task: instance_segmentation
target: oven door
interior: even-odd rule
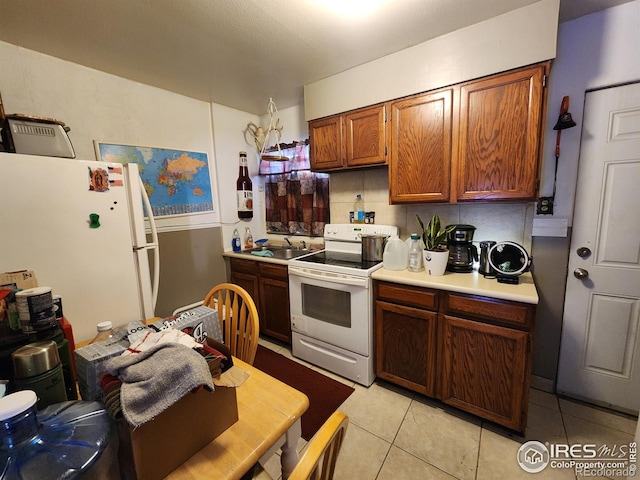
[[[290,306],[292,330],[304,336],[322,341],[365,356],[369,356],[372,343],[371,295],[370,278],[322,271],[289,265]]]

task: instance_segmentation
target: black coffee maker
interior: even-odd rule
[[[447,234],[447,247],[449,251],[449,255],[447,267],[447,271],[462,273],[473,272],[473,262],[478,260],[478,255],[477,248],[472,244],[473,236],[476,227],[466,224],[453,225],[454,228]]]

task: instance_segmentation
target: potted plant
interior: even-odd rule
[[[422,232],[422,240],[425,247],[424,254],[424,259],[425,271],[431,275],[444,275],[449,257],[449,252],[446,247],[447,235],[456,227],[452,225],[444,228],[438,215],[434,214],[426,227],[420,217],[416,215],[418,222]]]

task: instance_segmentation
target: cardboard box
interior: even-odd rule
[[[171,316],[146,325],[139,321],[130,322],[126,325],[115,328],[111,338],[95,343],[90,344],[74,351],[79,390],[83,400],[99,400],[103,397],[99,381],[104,371],[104,362],[123,353],[130,346],[130,342],[135,342],[138,336],[150,331],[161,331],[171,327],[192,335],[199,342],[203,342],[207,337],[222,342],[222,335],[218,318],[217,311],[205,306],[199,306],[175,316]]]
[[[139,321],[134,321],[126,325],[115,329],[111,338],[99,342],[93,343],[81,348],[75,350],[74,354],[79,391],[83,400],[100,400],[102,396],[102,390],[100,386],[100,378],[105,371],[104,363],[108,360],[123,353],[130,346],[128,335],[138,331],[149,331],[145,324]]]
[[[214,393],[203,390],[189,394],[151,421],[136,428],[131,427],[124,419],[119,422],[119,460],[124,480],[155,480],[163,478],[216,438],[238,420],[236,388],[216,386]]]
[[[213,393],[202,389],[195,393],[190,393],[149,422],[134,428],[124,420],[118,421],[119,441],[119,460],[122,478],[126,480],[155,480],[163,478],[216,438],[238,420],[236,388],[216,385]]]
[[[204,342],[207,337],[222,341],[222,333],[220,327],[220,322],[216,311],[209,307],[202,305],[176,315],[168,317],[148,325],[152,329],[159,331],[169,328],[174,328],[189,334],[199,342]]]
[[[22,290],[36,287],[38,286],[36,277],[34,271],[26,270],[20,270],[22,271],[0,273],[0,287],[5,287],[13,289],[17,288]]]

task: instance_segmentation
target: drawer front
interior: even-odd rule
[[[485,318],[485,319],[498,321],[525,327],[532,324],[535,311],[535,307],[531,305],[505,301],[484,297],[477,297],[448,293],[446,293],[444,307],[444,311],[449,314],[460,314],[468,316]]]
[[[258,273],[258,269],[257,262],[252,260],[244,260],[231,257],[230,260],[230,266],[232,271],[235,272],[254,274],[254,275]]]
[[[376,282],[376,300],[384,300],[405,305],[433,310],[437,310],[438,306],[438,298],[437,291],[408,285],[383,282]]]
[[[288,280],[288,270],[287,266],[264,262],[255,262],[259,264],[259,269],[260,275],[271,278],[284,280]]]

